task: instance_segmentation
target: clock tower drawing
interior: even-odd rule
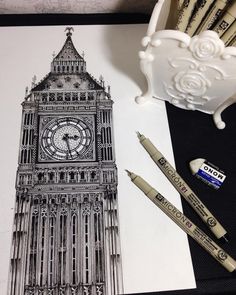
[[[34,79],[30,92],[26,92],[25,99],[22,104],[22,119],[19,156],[16,183],[16,198],[9,273],[8,295],[113,295],[123,293],[122,275],[117,198],[117,170],[114,151],[112,107],[113,103],[110,96],[110,86],[106,92],[102,76],[99,81],[86,71],[86,63],[83,56],[78,53],[72,42],[72,28],[66,28],[66,40],[61,50],[53,59],[50,73],[42,80],[36,84]]]

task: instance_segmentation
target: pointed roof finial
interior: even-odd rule
[[[25,97],[27,97],[28,93],[28,89],[29,91],[28,87],[28,85],[25,89]]]
[[[37,80],[37,78],[35,74],[32,79],[32,83],[35,84]]]
[[[103,88],[105,84],[104,79],[104,78],[101,74],[99,78],[100,82],[100,84]]]
[[[37,78],[35,74],[32,79],[31,86],[31,88],[34,88],[36,86],[36,82]]]
[[[67,31],[66,36],[72,36],[72,32],[70,31],[74,31],[73,27],[66,27],[65,32]]]

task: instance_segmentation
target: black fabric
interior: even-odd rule
[[[0,15],[0,26],[35,26],[42,25],[40,26],[49,25],[87,25],[92,24],[90,25],[103,24],[126,24],[145,23],[149,22],[150,16],[145,14],[118,13],[106,14],[98,13],[100,14],[31,14],[17,15],[19,14]]]
[[[167,103],[166,102],[169,123],[176,165],[177,170],[199,197],[216,217],[228,232],[230,238],[228,243],[222,243],[212,236],[208,229],[196,214],[184,200],[182,202],[185,214],[195,223],[217,242],[229,254],[235,258],[236,256],[236,158],[236,142],[235,138],[236,130],[236,105],[233,105],[224,111],[222,115],[223,119],[226,123],[225,129],[220,130],[215,127],[212,116],[196,111],[188,111],[179,109]],[[160,292],[158,293],[178,295],[183,294],[236,294],[236,277],[235,273],[230,273],[226,270],[213,258],[196,243],[193,239],[189,238],[189,241],[197,286],[196,290],[178,292]],[[223,170],[226,174],[226,178],[219,190],[215,190],[199,180],[192,175],[189,168],[189,161],[198,158],[205,158]]]
[[[195,111],[187,111],[179,109],[167,103],[167,111],[176,165],[178,171],[203,201],[215,215],[227,230],[231,238],[228,244],[219,243],[229,254],[236,258],[236,146],[236,142],[235,138],[236,130],[236,105],[233,105],[223,112],[223,118],[227,124],[225,130],[218,130],[215,126],[213,122],[212,116]],[[150,293],[148,294],[169,295],[227,295],[236,294],[236,277],[235,273],[229,273],[207,253],[194,241],[190,237],[189,242],[197,285],[197,289]],[[57,25],[76,25],[91,24],[148,23],[150,16],[139,14],[88,14],[84,15],[78,14],[69,15],[59,14],[45,14],[43,15],[2,15],[0,18],[0,26]],[[188,165],[189,161],[200,157],[205,158],[225,171],[227,177],[224,183],[220,189],[216,191],[191,175]],[[216,240],[192,209],[183,200],[184,213],[195,223],[215,240]]]

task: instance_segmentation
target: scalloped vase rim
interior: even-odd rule
[[[153,33],[154,34],[150,37],[147,38],[156,37],[158,36],[160,39],[168,39],[168,38],[172,39],[176,39],[183,42],[187,43],[189,42],[190,43],[192,39],[198,38],[202,36],[211,37],[213,37],[217,39],[219,43],[220,41],[224,47],[224,51],[229,54],[231,55],[236,55],[236,47],[234,46],[225,46],[224,42],[220,39],[217,33],[211,30],[207,30],[199,33],[198,35],[190,36],[186,33],[178,30],[168,29],[162,29],[164,30],[159,30]],[[182,38],[178,38],[176,37],[181,36],[182,35],[183,39],[182,41]]]
[[[156,4],[152,15],[147,34],[142,40],[142,45],[146,48],[139,53],[141,69],[147,80],[148,87],[147,92],[136,98],[136,103],[142,103],[154,98],[167,101],[176,106],[188,110],[198,110],[212,115],[217,128],[223,129],[226,124],[222,121],[221,114],[225,108],[236,102],[236,47],[232,46],[226,47],[216,32],[209,30],[204,31],[191,37],[187,33],[172,29],[153,30],[154,24],[153,19],[157,20],[160,13],[160,7],[165,2],[163,1]]]

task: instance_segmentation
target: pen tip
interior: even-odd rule
[[[136,133],[139,139],[141,136],[142,136],[140,132],[136,131]]]
[[[125,170],[127,173],[129,177],[131,174],[131,172],[129,170],[125,169]]]
[[[227,233],[219,239],[223,242],[229,242],[229,237]]]

